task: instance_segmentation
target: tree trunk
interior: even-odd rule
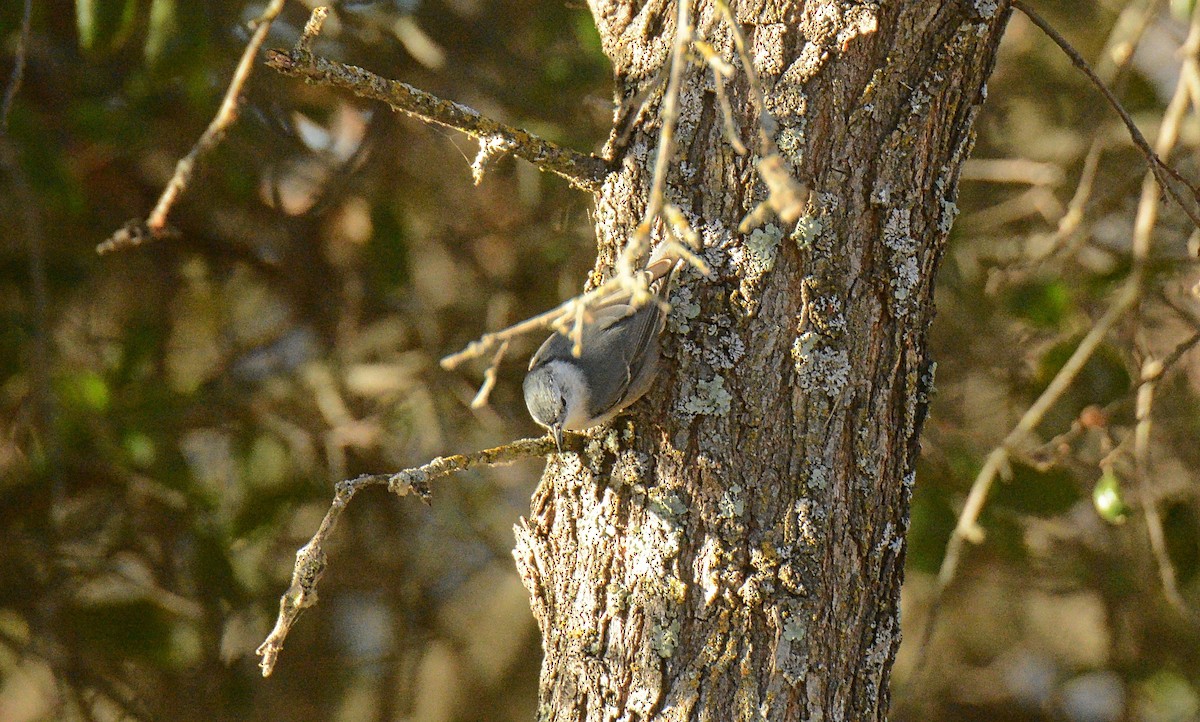
[[[890,670],[899,642],[899,602],[909,505],[922,422],[934,372],[926,350],[934,277],[954,215],[959,168],[972,147],[972,127],[1008,11],[996,0],[886,0],[881,2],[757,0],[735,7],[775,120],[777,145],[796,178],[811,186],[813,214],[793,232],[777,220],[745,236],[738,223],[766,194],[754,167],[757,127],[744,72],[727,86],[740,136],[753,153],[738,157],[726,140],[710,69],[690,62],[681,87],[678,153],[667,178],[666,195],[700,234],[714,277],[683,273],[663,342],[668,357],[652,393],[609,429],[596,430],[586,452],[552,458],[533,498],[531,515],[517,527],[516,559],[544,640],[539,720],[865,720],[886,718]],[[657,81],[675,32],[675,6],[667,1],[590,0],[604,47],[615,68],[619,111],[609,150],[620,162],[598,198],[595,215],[599,249],[596,278],[604,276],[644,211],[660,124],[661,81],[640,110],[646,86]],[[711,1],[699,0],[692,13],[697,32],[737,67],[731,35]]]

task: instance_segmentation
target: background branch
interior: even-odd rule
[[[1121,118],[1135,145],[1144,155],[1152,173],[1162,187],[1184,212],[1196,227],[1200,229],[1200,217],[1194,207],[1195,202],[1200,201],[1200,191],[1173,168],[1163,161],[1159,153],[1154,151],[1131,117],[1108,87],[1096,74],[1078,51],[1040,15],[1019,0],[1012,0],[1012,6],[1020,11],[1059,46],[1077,68],[1091,81]],[[1185,201],[1171,183],[1172,178],[1187,187],[1191,193],[1191,202]],[[1191,46],[1190,42],[1185,45],[1185,50]],[[1188,57],[1195,55],[1193,50]]]
[[[1014,4],[1054,40],[1097,85],[1121,115],[1139,148],[1143,148],[1150,168],[1144,179],[1132,236],[1133,263],[1128,277],[1109,308],[1090,330],[1045,389],[998,446],[989,453],[972,486],[948,543],[938,575],[929,614],[920,638],[917,667],[923,669],[928,659],[928,648],[946,590],[956,575],[966,542],[981,543],[984,533],[977,523],[996,479],[1006,472],[1011,455],[1023,443],[1071,385],[1116,323],[1142,299],[1153,232],[1158,217],[1158,181],[1165,166],[1159,157],[1169,153],[1178,140],[1179,129],[1188,104],[1187,78],[1189,66],[1194,67],[1200,47],[1200,5],[1193,11],[1189,34],[1183,46],[1184,68],[1163,119],[1155,149],[1151,149],[1119,103],[1070,45],[1041,18],[1015,1]],[[1143,385],[1139,397],[1139,409],[1144,395],[1150,392]],[[1192,218],[1189,208],[1176,196],[1177,201]],[[1149,433],[1147,422],[1141,433]]]

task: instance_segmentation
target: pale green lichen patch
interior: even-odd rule
[[[808,633],[808,627],[803,618],[799,615],[792,615],[785,621],[782,635],[783,639],[789,642],[803,642]]]
[[[890,281],[897,307],[901,309],[907,309],[913,301],[913,295],[921,280],[920,270],[916,255],[918,244],[911,229],[911,211],[907,208],[891,208],[884,226],[882,239],[885,246],[893,251],[893,272]]]
[[[803,157],[803,152],[806,141],[806,135],[801,127],[783,127],[776,138],[778,148],[788,159],[793,165],[797,165]]]
[[[810,249],[814,242],[824,229],[821,221],[817,218],[811,215],[805,215],[799,219],[796,226],[790,235],[791,240],[800,248],[804,250]]]
[[[657,621],[652,628],[650,642],[651,648],[662,658],[670,658],[674,654],[679,643],[680,624],[678,618],[673,617],[665,623]]]
[[[818,460],[809,465],[807,483],[809,488],[813,490],[820,491],[825,490],[828,486],[830,474],[828,467],[822,462]]]
[[[610,582],[606,587],[606,612],[610,617],[615,616],[623,612],[629,608],[631,593],[626,587],[616,582]]]
[[[988,19],[993,17],[999,6],[998,0],[973,0],[972,5],[981,18]]]
[[[783,623],[775,653],[775,666],[787,680],[794,683],[802,679],[807,675],[809,668],[808,657],[804,654],[809,630],[808,619],[798,610],[783,610]]]
[[[753,266],[762,268],[767,271],[773,267],[778,246],[784,231],[774,224],[768,224],[752,232],[745,242],[746,249],[750,252],[749,261]]]
[[[691,324],[700,314],[701,309],[699,304],[694,301],[692,288],[684,286],[676,288],[669,298],[669,302],[671,306],[671,311],[667,319],[668,329],[673,333],[686,336],[691,330]]]
[[[951,171],[949,166],[943,166],[934,184],[934,190],[940,205],[940,212],[938,218],[938,229],[943,234],[948,234],[959,213],[959,209],[954,200],[954,194],[948,192],[948,188],[951,184]]]
[[[849,356],[845,349],[833,348],[825,344],[820,335],[812,331],[806,331],[798,335],[791,349],[792,356],[799,379],[799,386],[806,391],[821,391],[831,399],[840,396],[849,380],[850,374]]]
[[[743,488],[737,484],[733,484],[725,489],[718,503],[718,517],[727,519],[732,518],[740,518],[743,514],[745,510],[745,502],[743,496]]]
[[[784,235],[784,231],[773,223],[752,231],[742,244],[730,250],[729,254],[731,262],[741,281],[739,289],[740,298],[747,312],[752,312],[757,306],[757,298],[765,277],[774,267],[778,254],[780,242]]]
[[[696,381],[695,393],[684,399],[679,411],[690,420],[696,416],[724,416],[728,414],[731,408],[732,394],[724,387],[724,380],[720,375],[708,380],[700,380]]]
[[[677,522],[680,517],[688,511],[688,505],[673,491],[659,487],[652,487],[647,494],[647,508],[655,515],[664,518],[673,523]]]
[[[636,485],[639,481],[648,477],[651,466],[649,457],[642,453],[631,451],[623,451],[616,455],[616,459],[612,467],[611,479],[618,484],[631,485]]]

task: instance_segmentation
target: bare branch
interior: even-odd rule
[[[615,275],[592,290],[567,300],[555,308],[497,332],[486,334],[461,351],[442,358],[439,364],[449,371],[467,360],[484,356],[514,337],[540,329],[554,329],[562,332],[574,341],[573,352],[579,355],[582,326],[591,308],[609,303],[626,300],[636,306],[656,301],[649,290],[651,284],[671,269],[669,263],[648,273],[637,270],[650,244],[651,228],[661,218],[669,231],[661,241],[666,254],[692,264],[706,276],[711,272],[704,260],[687,247],[698,249],[698,238],[680,211],[665,200],[666,172],[674,154],[674,133],[678,115],[678,100],[687,53],[687,44],[693,39],[690,22],[689,1],[678,2],[677,26],[669,61],[670,70],[661,108],[662,123],[646,210],[640,223],[618,256]],[[485,150],[481,140],[481,157]]]
[[[484,380],[476,395],[471,402],[470,407],[476,409],[486,406],[492,391],[497,381],[498,369],[508,349],[509,344],[506,340],[500,346],[484,373]]]
[[[218,145],[227,131],[238,119],[242,90],[252,70],[254,61],[274,21],[283,8],[284,0],[273,0],[254,23],[255,29],[239,61],[218,111],[204,132],[189,152],[177,163],[175,171],[151,213],[144,222],[130,221],[97,247],[97,252],[101,254],[176,235],[167,225],[167,218],[176,201],[186,189],[194,173],[198,160]]]
[[[295,47],[298,51],[305,52],[311,52],[312,45],[316,37],[320,33],[328,14],[328,7],[322,6],[313,9],[307,22],[303,30],[301,38],[297,42]]]
[[[780,155],[774,139],[777,125],[767,108],[765,94],[747,47],[745,37],[733,12],[726,0],[716,0],[716,4],[731,32],[737,52],[751,92],[751,100],[759,120],[760,158],[755,165],[768,189],[768,199],[753,209],[741,222],[737,231],[746,234],[765,223],[770,212],[774,212],[785,224],[793,225],[803,216],[810,194],[810,189],[791,175]]]
[[[588,307],[619,300],[625,294],[616,280],[611,280],[584,294],[569,299],[555,308],[532,317],[499,331],[486,334],[460,351],[442,358],[439,363],[445,370],[452,370],[468,360],[484,356],[513,338],[541,329],[555,328],[568,318],[575,319],[578,307]]]
[[[300,48],[289,51],[268,50],[267,65],[288,76],[302,78],[307,82],[346,90],[359,97],[386,103],[395,109],[423,121],[460,131],[480,141],[493,144],[493,150],[502,150],[533,164],[542,170],[556,174],[580,189],[596,192],[610,170],[604,159],[565,148],[531,133],[493,120],[462,104],[442,99],[405,83],[380,77],[364,69],[314,55]]]
[[[337,483],[335,495],[330,507],[313,537],[297,551],[291,586],[280,599],[280,610],[274,628],[256,651],[264,677],[272,673],[289,631],[301,613],[317,603],[317,586],[327,566],[327,554],[324,548],[342,513],[356,493],[365,487],[386,485],[389,491],[400,496],[415,493],[427,502],[430,497],[429,483],[447,475],[480,467],[489,467],[508,464],[524,458],[544,457],[557,452],[554,440],[548,437],[522,439],[494,448],[468,454],[436,458],[421,466],[390,474],[364,475]]]
[[[725,79],[732,76],[734,71],[732,66],[722,58],[710,44],[696,38],[692,44],[701,55],[712,70],[716,96],[721,110],[724,130],[727,139],[731,146],[738,155],[744,155],[748,152],[738,135],[733,116],[733,110],[725,84]]]

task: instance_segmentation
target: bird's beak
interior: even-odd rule
[[[556,424],[551,427],[551,431],[559,453],[562,453],[563,449],[563,429],[560,424]]]

